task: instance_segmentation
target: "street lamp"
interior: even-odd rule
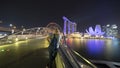
[[[8,25],[11,27],[14,25],[12,24]]]
[[[8,25],[10,26],[11,33],[13,34],[14,32],[13,28],[12,30],[13,24]]]
[[[27,30],[24,28],[23,27],[22,34],[23,36],[23,33]]]
[[[14,33],[14,29],[12,29],[11,31],[12,35]]]

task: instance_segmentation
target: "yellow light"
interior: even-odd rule
[[[2,49],[1,52],[2,50],[2,52],[6,50]]]
[[[17,42],[16,41],[15,46],[18,46],[19,44],[19,42]]]
[[[15,40],[17,43],[18,39],[18,38],[16,38]]]
[[[81,37],[82,41],[84,38],[85,37]]]
[[[29,37],[24,38],[27,40],[28,38]]]
[[[82,68],[83,68],[84,65],[81,65]]]

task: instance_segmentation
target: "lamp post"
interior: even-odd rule
[[[15,26],[12,24],[9,25],[10,27],[12,35],[15,31],[16,27],[17,26]]]
[[[14,33],[14,29],[12,29],[11,31],[12,35]]]
[[[24,28],[23,27],[22,34],[23,36],[23,33],[27,30]]]
[[[13,28],[12,30],[13,24],[8,25],[10,26],[11,33],[13,34],[14,32]]]
[[[37,35],[40,29],[41,28],[37,28],[36,35]]]

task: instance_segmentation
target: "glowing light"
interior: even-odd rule
[[[89,32],[86,28],[86,31],[89,35],[94,36],[98,35],[99,36],[103,35],[105,32],[102,32],[100,25],[96,25],[95,30],[95,32],[92,27],[89,27]]]
[[[28,38],[29,37],[24,38],[27,40]]]
[[[107,27],[104,27],[104,31],[107,33],[105,33],[106,37],[117,37],[118,35],[118,31],[120,30],[116,29],[119,27],[115,24],[114,24],[109,27],[105,26]]]
[[[6,50],[2,49],[1,51],[4,52]]]
[[[107,24],[106,26],[109,27],[111,25]]]
[[[115,24],[113,25],[112,26],[113,29],[117,29],[117,27]]]
[[[37,29],[40,30],[40,28]]]
[[[82,34],[78,33],[80,32],[77,32],[70,34],[69,37],[80,38],[82,37]]]
[[[12,35],[14,33],[14,29],[12,29],[11,31]]]
[[[83,68],[84,65],[81,65],[82,68]]]
[[[68,38],[70,39],[67,39],[67,44],[71,46],[72,44],[73,39],[72,38]]]
[[[72,31],[72,33],[76,31],[76,23],[75,22],[71,22],[69,19],[64,16],[63,15],[64,25],[64,32],[65,36],[67,32],[69,35]]]
[[[85,37],[81,37],[81,40],[85,39],[83,38]]]
[[[15,40],[17,43],[18,39],[18,38],[16,38]]]
[[[101,36],[101,38],[104,38],[104,36]]]
[[[25,27],[23,30],[24,31],[26,31]]]
[[[99,37],[97,34],[96,37]]]
[[[80,45],[80,41],[81,39],[76,38],[72,41],[74,42],[73,45],[79,46]]]
[[[12,27],[15,29],[16,29],[16,26]]]
[[[85,37],[90,37],[90,34],[85,33],[84,36]]]
[[[91,39],[89,40],[87,40],[86,44],[87,42],[88,52],[90,54],[99,54],[103,51],[105,43],[105,41],[103,40],[99,40],[95,39],[97,40]]]
[[[10,24],[9,26],[12,27],[14,25]]]

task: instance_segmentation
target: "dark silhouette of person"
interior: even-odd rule
[[[53,34],[53,38],[51,40],[50,44],[48,48],[49,54],[49,65],[48,63],[49,68],[53,68],[52,65],[53,67],[53,63],[57,54],[58,48],[57,50],[57,45],[58,41],[56,37],[56,34]]]

